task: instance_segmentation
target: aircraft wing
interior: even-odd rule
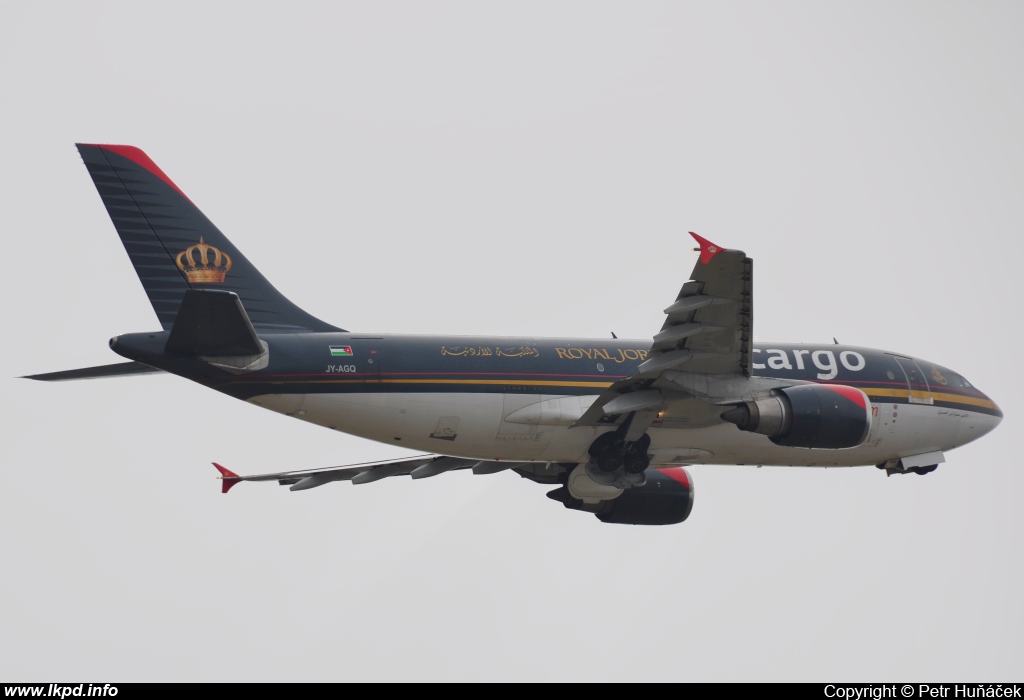
[[[633,376],[617,382],[606,390],[575,425],[593,425],[616,423],[620,417],[636,411],[650,411],[672,400],[673,396],[693,396],[685,387],[693,383],[679,380],[682,374],[740,378],[750,377],[752,358],[752,260],[740,251],[724,249],[691,232],[700,245],[700,256],[687,282],[682,287],[675,301],[665,309],[666,319],[660,331],[654,335],[648,358]]]
[[[222,493],[226,493],[236,484],[242,481],[276,481],[281,485],[288,485],[292,491],[304,490],[337,481],[349,481],[355,484],[363,484],[394,476],[410,475],[414,479],[431,477],[448,471],[472,468],[475,474],[489,474],[520,466],[521,462],[510,462],[484,461],[427,454],[399,460],[364,463],[309,470],[289,471],[256,475],[241,476],[216,463],[213,465],[221,472]]]

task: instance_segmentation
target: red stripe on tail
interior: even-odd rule
[[[136,147],[123,145],[91,144],[76,144],[83,146],[89,146],[99,148],[119,155],[133,162],[151,173],[160,179],[176,191],[183,197],[190,202],[192,201],[188,197],[142,150]]]

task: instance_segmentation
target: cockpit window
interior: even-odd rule
[[[965,389],[973,389],[972,385],[963,377],[947,369],[932,365],[930,368],[930,377],[929,382],[933,387],[939,387],[946,386]]]
[[[954,387],[961,388],[973,388],[969,381],[967,381],[964,377],[950,372],[947,376],[949,380],[949,384]]]
[[[944,368],[940,368],[936,366],[931,366],[931,383],[933,386],[938,385],[966,389],[973,389],[972,385],[962,376]]]

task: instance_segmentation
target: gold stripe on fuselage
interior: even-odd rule
[[[349,379],[334,378],[319,380],[315,383],[358,384],[477,385],[498,386],[589,388],[606,388],[611,386],[613,382],[603,381],[531,380],[497,379],[465,379],[413,378],[405,379],[355,378]],[[871,398],[890,398],[905,399],[914,398],[926,400],[930,397],[939,402],[997,410],[996,404],[989,399],[938,392],[909,391],[905,389],[858,387]],[[276,381],[271,384],[281,385],[293,383],[286,381]]]
[[[905,389],[873,388],[861,388],[870,398],[916,398],[926,400],[930,397],[938,402],[958,404],[986,408],[994,410],[997,408],[995,403],[988,399],[947,393],[916,391],[911,392]]]
[[[360,378],[358,379],[339,379],[319,380],[315,383],[372,384],[447,384],[470,385],[517,386],[587,387],[592,388],[606,388],[611,386],[612,382],[603,381],[599,382],[576,381],[534,380],[475,379],[380,379]],[[270,382],[279,385],[294,383],[284,381]]]

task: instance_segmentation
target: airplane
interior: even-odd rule
[[[693,233],[699,255],[689,279],[665,309],[665,323],[648,339],[400,335],[351,332],[317,319],[284,298],[141,149],[123,145],[76,144],[158,318],[161,330],[115,336],[108,345],[129,362],[34,375],[30,379],[57,381],[168,372],[258,406],[334,430],[426,453],[406,459],[242,476],[214,462],[225,493],[242,481],[276,481],[296,492],[340,481],[363,484],[403,474],[419,480],[459,469],[486,475],[509,470],[552,489],[546,495],[569,509],[591,513],[604,523],[658,525],[684,522],[693,508],[694,486],[688,465],[721,464],[826,467],[876,466],[887,474],[927,474],[945,461],[945,453],[986,435],[1002,421],[1000,407],[961,375],[936,363],[894,352],[840,344],[754,343],[752,259]]]

